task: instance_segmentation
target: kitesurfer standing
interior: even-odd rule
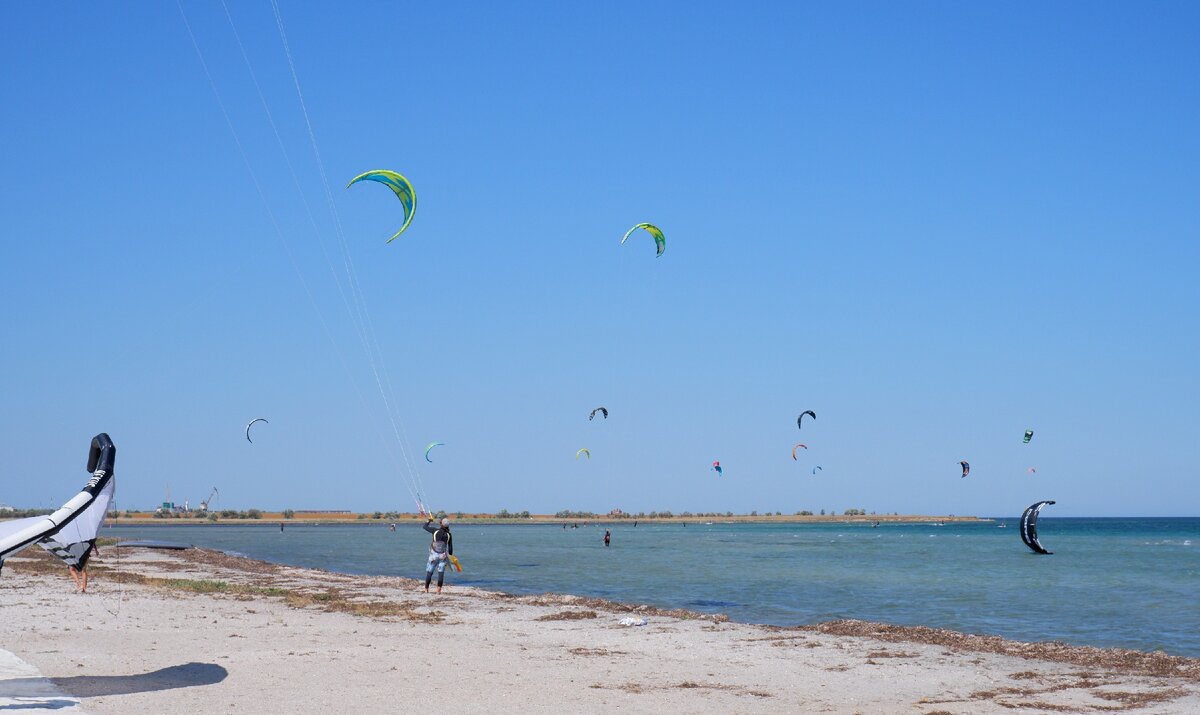
[[[93,539],[86,542],[87,546],[84,552],[79,558],[77,566],[72,565],[68,566],[69,572],[78,593],[86,593],[88,579],[86,567],[88,561],[93,553],[98,553],[98,549],[96,546],[96,540]]]
[[[425,591],[428,592],[435,567],[438,573],[437,594],[442,592],[446,562],[453,553],[452,536],[450,532],[450,523],[447,518],[443,518],[438,526],[433,526],[433,519],[428,519],[423,528],[432,535],[427,563],[425,585]]]
[[[606,529],[603,540],[605,547],[609,547],[610,545],[611,536],[610,531]]]

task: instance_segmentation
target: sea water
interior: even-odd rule
[[[1200,518],[1055,518],[1044,516],[1039,521],[1040,540],[1054,555],[1034,555],[1020,540],[1017,520],[947,524],[839,523],[803,524],[692,523],[688,525],[624,521],[565,529],[559,524],[454,525],[454,543],[465,572],[447,575],[448,582],[520,594],[558,592],[728,615],[738,621],[789,626],[849,617],[900,625],[925,625],[1028,641],[1059,640],[1078,645],[1114,646],[1200,657]],[[345,524],[291,524],[281,533],[276,522],[261,525],[119,526],[105,530],[105,535],[192,543],[278,563],[357,574],[423,577],[429,535],[413,522],[399,524],[393,533],[384,522]],[[602,545],[605,528],[612,531],[612,547]]]

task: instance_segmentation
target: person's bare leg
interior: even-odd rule
[[[81,586],[79,590],[80,593],[86,593],[88,578],[86,568],[85,568],[80,571],[80,576]]]
[[[75,590],[78,593],[80,589],[80,586],[78,574],[74,567],[68,567],[70,576],[73,582]]]

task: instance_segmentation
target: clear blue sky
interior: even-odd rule
[[[447,442],[419,474],[432,507],[456,510],[866,510],[1011,516],[1038,498],[1058,499],[1055,516],[1200,514],[1200,11],[1194,3],[488,3],[434,7],[388,2],[325,5],[281,1],[280,8],[318,146],[411,449]],[[269,1],[234,2],[229,9],[301,187],[296,189],[221,4],[189,1],[183,7],[264,197],[259,197],[174,3],[3,4],[0,85],[5,260],[0,445],[6,460],[0,503],[57,506],[83,483],[87,439],[106,430],[118,444],[119,507],[149,507],[171,494],[194,503],[220,486],[222,507],[412,509],[407,469],[388,453],[397,445],[367,358],[322,250],[337,250],[333,220]],[[419,205],[410,230],[388,246],[401,207],[383,186],[341,187],[370,168],[397,169],[416,185]],[[663,227],[669,248],[658,260],[648,235],[618,245],[625,229],[643,220]],[[254,446],[241,436],[247,420],[262,416]],[[820,416],[798,433],[794,418],[808,408]],[[612,410],[606,423],[585,419],[598,404]],[[268,216],[268,207],[295,257],[294,268]],[[810,445],[800,463],[789,456],[796,441]],[[973,463],[971,478],[959,479],[959,459]]]

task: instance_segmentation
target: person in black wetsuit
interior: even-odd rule
[[[423,528],[432,535],[426,571],[425,589],[428,593],[435,567],[438,573],[437,594],[442,592],[446,562],[453,553],[453,545],[448,518],[443,518],[438,526],[433,526],[433,519],[428,519]]]
[[[603,540],[605,547],[610,546],[611,535],[609,530],[606,529]]]

